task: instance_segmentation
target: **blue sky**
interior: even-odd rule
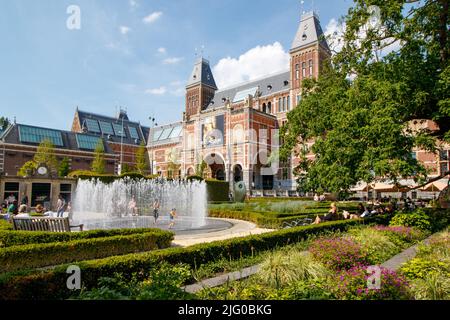
[[[0,5],[0,116],[16,117],[18,122],[22,123],[69,130],[76,106],[83,110],[113,116],[120,105],[128,109],[129,118],[149,126],[148,116],[155,115],[159,124],[180,120],[184,106],[184,86],[192,70],[195,59],[195,49],[204,46],[204,57],[209,59],[220,88],[285,68],[289,49],[298,26],[301,10],[300,1],[295,0],[71,0],[1,0]],[[352,0],[315,0],[314,7],[318,11],[324,30],[332,19],[336,20],[347,12]],[[70,15],[66,12],[69,5],[77,5],[81,11],[81,30],[69,30],[65,24]],[[305,1],[304,9],[310,11],[313,1]]]

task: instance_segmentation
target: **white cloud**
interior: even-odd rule
[[[172,58],[167,58],[163,60],[163,64],[170,64],[170,65],[179,63],[180,62],[184,59],[183,58],[177,57],[170,57]]]
[[[124,35],[125,35],[131,31],[131,29],[129,27],[125,26],[120,26],[119,29],[121,34]]]
[[[344,42],[343,43],[343,38],[345,31],[346,27],[345,23],[341,24],[339,24],[339,23],[336,19],[332,18],[327,25],[325,29],[325,35],[327,39],[328,44],[330,48],[333,52],[339,52],[342,50]]]
[[[167,91],[166,87],[162,86],[163,87],[151,89],[147,89],[145,92],[146,94],[155,95],[164,95]]]
[[[138,2],[135,0],[129,0],[129,4],[132,9],[133,9],[139,6]]]
[[[269,74],[281,71],[288,70],[289,66],[290,56],[288,52],[285,52],[283,47],[278,41],[273,44],[264,46],[258,46],[247,51],[238,58],[233,58],[229,57],[221,59],[213,68],[214,77],[219,88],[222,88],[246,81],[252,80]]]
[[[162,47],[161,47],[157,49],[158,53],[162,54],[166,54],[167,52],[166,48]]]
[[[346,30],[346,26],[345,22],[340,24],[337,20],[333,18],[329,22],[326,27],[325,32],[330,49],[334,52],[340,52],[344,45],[344,34]],[[395,39],[391,38],[388,38],[381,41],[382,49],[378,51],[378,56],[382,57],[394,51],[397,51],[401,49],[401,44],[399,41],[391,42]],[[370,24],[365,24],[359,31],[357,37],[360,40],[363,40],[366,36],[368,28],[372,28]],[[377,26],[377,31],[380,36],[384,36],[385,32],[385,26]],[[380,22],[377,21],[372,21],[372,24]],[[358,44],[361,42],[359,41],[356,43]]]
[[[145,24],[149,24],[153,23],[159,19],[162,15],[163,13],[159,11],[158,12],[154,12],[150,14],[143,19],[143,21]]]

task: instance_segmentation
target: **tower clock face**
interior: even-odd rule
[[[43,175],[47,174],[48,171],[46,167],[39,167],[37,171],[38,171],[38,174]]]

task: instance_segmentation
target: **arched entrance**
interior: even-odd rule
[[[225,181],[226,177],[225,170],[225,163],[223,158],[220,154],[216,153],[212,153],[207,155],[204,159],[208,166],[208,171],[207,169],[208,174],[210,177],[218,180]]]

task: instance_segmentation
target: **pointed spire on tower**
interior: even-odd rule
[[[188,81],[187,86],[188,87],[194,86],[199,84],[208,86],[216,90],[217,90],[217,86],[214,79],[210,66],[209,61],[200,56],[201,57],[197,57],[192,73]]]
[[[291,47],[291,52],[299,49],[304,48],[318,42],[322,47],[328,51],[330,50],[326,40],[324,36],[324,33],[320,24],[319,18],[317,13],[313,11],[309,11],[311,12],[302,13],[300,24],[298,30]]]

